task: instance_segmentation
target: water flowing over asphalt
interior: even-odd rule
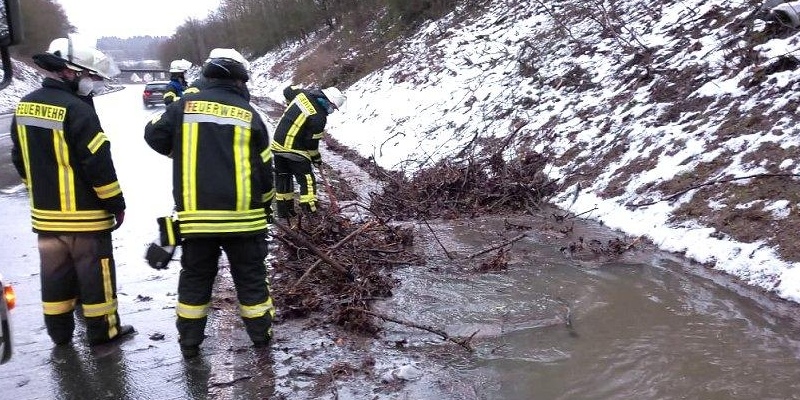
[[[575,219],[567,233],[559,229],[549,210],[535,216],[486,216],[470,220],[436,221],[415,225],[415,250],[427,260],[424,266],[399,266],[393,273],[398,282],[393,297],[378,301],[375,308],[386,315],[442,330],[451,336],[471,337],[473,353],[428,331],[386,321],[378,338],[359,337],[316,319],[278,320],[274,344],[265,352],[254,351],[242,329],[224,259],[201,358],[185,362],[178,349],[174,323],[178,263],[161,273],[148,268],[142,259],[144,247],[155,235],[154,218],[170,210],[168,161],[149,150],[142,140],[142,127],[153,111],[141,108],[140,86],[132,85],[119,92],[98,98],[98,107],[112,147],[129,208],[125,224],[115,235],[121,319],[135,326],[139,334],[121,344],[89,349],[78,330],[72,347],[54,349],[44,330],[39,297],[38,256],[28,220],[27,197],[15,182],[0,189],[0,272],[17,287],[18,305],[13,311],[14,355],[10,363],[0,366],[0,392],[3,398],[32,399],[112,398],[117,399],[570,399],[799,399],[800,335],[796,305],[777,300],[642,243],[619,257],[566,253],[560,249],[581,237],[603,241],[619,236],[599,225]],[[468,257],[522,233],[527,235],[510,246],[507,271],[476,273],[474,268],[496,252]],[[508,223],[536,227],[527,231],[507,230]],[[0,165],[7,175],[9,164]]]

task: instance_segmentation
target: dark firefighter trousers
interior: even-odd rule
[[[118,335],[120,324],[117,308],[115,263],[113,258],[112,238],[111,233],[87,233],[85,234],[38,234],[38,248],[40,256],[41,280],[41,293],[46,329],[53,342],[57,344],[64,344],[71,340],[75,326],[74,309],[79,300],[85,322],[87,337],[90,344],[102,343]]]
[[[230,269],[240,307],[240,313],[248,335],[254,343],[270,341],[271,335],[271,324],[275,313],[269,290],[266,268],[267,245],[265,233],[246,236],[226,236],[195,238],[184,238],[182,242],[181,270],[178,284],[177,326],[180,346],[199,346],[203,341],[214,281],[218,272],[221,253],[223,250],[230,264]]]
[[[292,159],[278,155],[274,156],[276,199],[276,208],[277,216],[281,218],[287,218],[296,215],[294,208],[294,181],[296,180],[299,186],[300,192],[299,204],[304,211],[313,213],[317,211],[316,180],[312,167],[312,162],[306,159],[300,160]]]

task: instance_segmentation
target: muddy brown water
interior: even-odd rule
[[[619,235],[593,223],[579,223],[568,236],[556,232],[528,232],[529,236],[513,244],[509,269],[500,273],[473,273],[474,263],[462,257],[518,235],[519,231],[504,231],[502,218],[487,218],[458,223],[434,224],[435,235],[422,228],[419,243],[429,257],[428,265],[422,269],[408,268],[396,272],[402,284],[395,297],[381,305],[384,310],[426,325],[445,327],[451,335],[473,336],[474,354],[432,340],[431,336],[389,324],[387,336],[408,339],[414,352],[438,352],[437,365],[426,367],[451,374],[434,381],[442,393],[426,397],[423,389],[416,398],[555,399],[799,399],[800,335],[795,318],[797,306],[739,286],[737,282],[643,245],[615,259],[569,258],[559,248],[580,236],[606,241]],[[516,217],[514,222],[545,227],[547,218]],[[456,262],[446,257],[442,247],[462,258]]]
[[[374,309],[390,316],[445,331],[453,337],[471,337],[472,353],[430,332],[386,321],[378,338],[359,337],[326,323],[321,316],[277,322],[275,340],[268,352],[253,352],[238,320],[226,269],[221,270],[214,307],[200,358],[187,362],[180,357],[174,327],[174,308],[177,267],[156,274],[137,259],[119,254],[120,308],[123,320],[136,326],[140,334],[116,347],[90,351],[78,338],[70,350],[54,350],[42,328],[35,246],[29,228],[25,196],[0,196],[0,268],[17,287],[20,300],[14,312],[15,354],[10,363],[0,366],[0,398],[35,399],[499,399],[800,399],[800,331],[796,304],[782,301],[641,243],[618,258],[560,251],[579,237],[604,241],[622,236],[592,222],[575,220],[555,224],[549,211],[539,216],[494,216],[462,221],[435,221],[417,225],[416,249],[428,262],[422,266],[400,266],[392,272],[398,283],[393,297],[377,301]],[[527,236],[510,246],[508,270],[480,274],[472,271],[496,252],[473,258],[467,257],[523,233]],[[526,231],[504,229],[506,221],[535,228]]]

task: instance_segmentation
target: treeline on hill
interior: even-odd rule
[[[173,59],[184,58],[196,64],[202,63],[211,49],[218,47],[230,47],[238,49],[251,58],[256,58],[276,49],[287,43],[311,40],[315,33],[333,33],[335,38],[314,49],[313,53],[306,56],[307,64],[313,64],[328,70],[321,76],[317,74],[317,84],[330,85],[350,83],[384,63],[388,44],[423,21],[439,17],[464,5],[486,4],[491,0],[221,0],[217,10],[203,21],[189,20],[179,27],[174,35],[161,48],[160,61],[168,62]]]
[[[99,40],[98,47],[109,52],[119,61],[157,59],[164,65],[175,59],[186,59],[197,65],[202,64],[211,49],[218,47],[235,48],[251,58],[259,57],[288,43],[311,40],[316,33],[333,34],[333,39],[315,48],[304,60],[304,67],[309,71],[299,71],[299,83],[304,76],[314,75],[317,85],[335,85],[352,82],[384,64],[392,42],[424,21],[437,18],[452,11],[470,9],[490,3],[493,0],[221,0],[216,11],[203,20],[187,19],[170,38],[143,36],[126,39],[106,38]],[[26,43],[13,47],[13,55],[21,60],[30,60],[30,56],[47,48],[52,39],[73,33],[77,30],[69,21],[61,5],[55,0],[25,0],[20,2]]]

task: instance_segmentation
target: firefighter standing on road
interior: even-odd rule
[[[94,107],[84,99],[94,91],[104,87],[103,79],[109,79],[119,71],[111,59],[92,47],[74,43],[72,38],[59,38],[52,42],[47,52],[33,56],[35,63],[47,72],[42,87],[23,97],[17,105],[11,126],[13,164],[27,187],[30,199],[33,232],[38,234],[44,319],[47,331],[53,342],[58,345],[70,343],[75,328],[74,311],[78,299],[81,303],[89,345],[105,343],[134,333],[133,326],[121,325],[117,308],[116,277],[111,231],[120,226],[124,219],[125,202],[112,159],[110,146]]]
[[[170,65],[170,80],[166,91],[163,96],[164,104],[168,105],[180,98],[184,93],[187,88],[187,83],[185,77],[185,73],[191,66],[191,62],[182,59],[172,61]]]
[[[146,125],[144,135],[148,145],[156,151],[173,159],[173,191],[182,239],[181,271],[178,290],[177,325],[182,353],[187,359],[196,356],[203,341],[214,281],[218,271],[218,263],[223,249],[228,259],[240,306],[240,313],[249,336],[255,347],[266,347],[271,339],[271,326],[274,310],[268,287],[265,259],[267,255],[266,237],[268,221],[271,217],[271,201],[274,196],[272,160],[267,129],[257,111],[250,105],[246,87],[249,76],[247,61],[234,49],[213,49],[201,70],[208,83],[199,93],[185,95],[167,108],[165,112]]]
[[[295,215],[294,206],[294,180],[300,187],[300,196],[299,203],[304,212],[313,213],[317,211],[316,180],[311,164],[321,164],[321,155],[318,149],[319,142],[323,135],[328,116],[344,104],[346,98],[335,86],[320,90],[316,89],[307,90],[296,86],[289,86],[282,92],[289,103],[276,128],[272,149],[275,156],[276,209],[279,218],[289,218]]]

